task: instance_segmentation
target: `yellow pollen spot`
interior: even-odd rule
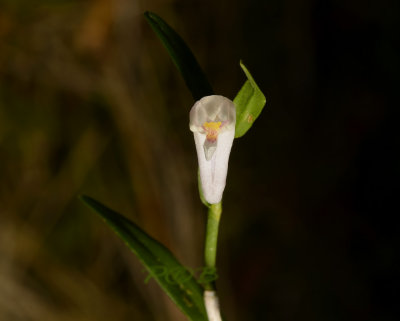
[[[206,132],[206,136],[207,140],[211,141],[215,141],[217,139],[220,129],[222,122],[206,122],[203,124],[203,128],[204,128]]]

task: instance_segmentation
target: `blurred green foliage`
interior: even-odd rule
[[[188,268],[184,267],[167,248],[149,235],[134,223],[123,216],[90,197],[83,195],[80,198],[85,204],[101,217],[108,226],[121,238],[140,261],[154,280],[155,280],[176,305],[187,317],[190,321],[207,321],[208,319],[205,306],[203,300],[203,294],[204,288]],[[146,276],[145,284],[149,280],[149,276]]]

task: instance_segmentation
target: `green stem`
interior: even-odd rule
[[[209,205],[208,216],[205,245],[205,266],[212,270],[216,270],[216,263],[217,245],[219,224],[222,211],[222,207],[221,203],[216,203],[218,204],[213,204]],[[213,282],[209,282],[211,283],[206,284],[206,290],[214,290],[215,286]]]

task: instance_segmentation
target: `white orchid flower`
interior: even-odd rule
[[[207,202],[211,204],[215,204],[221,201],[226,182],[228,163],[230,153],[235,134],[236,112],[235,106],[233,102],[225,97],[217,95],[213,95],[204,97],[195,103],[190,112],[190,130],[194,133],[194,137],[198,158],[201,184],[204,197]]]

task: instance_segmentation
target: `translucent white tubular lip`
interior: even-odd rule
[[[199,164],[200,176],[203,194],[206,201],[211,204],[215,204],[221,201],[226,182],[229,157],[234,138],[235,132],[236,113],[234,103],[230,100],[222,96],[213,95],[204,97],[195,103],[190,112],[190,129],[194,132],[194,136]]]
[[[215,204],[221,202],[226,182],[228,167],[228,163],[230,152],[234,137],[234,131],[227,131],[227,132],[220,134],[218,140],[218,145],[213,155],[210,160],[206,159],[203,147],[205,139],[205,135],[194,133],[196,147],[198,156],[201,184],[204,197],[207,202],[211,204]]]

